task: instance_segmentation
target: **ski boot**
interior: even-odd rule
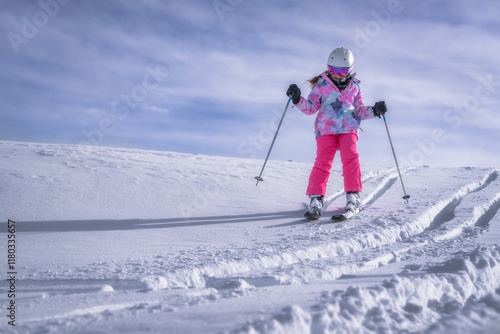
[[[359,192],[353,191],[346,193],[347,205],[346,203],[345,211],[350,211],[354,213],[358,213],[360,210],[360,199]]]
[[[316,220],[320,218],[321,216],[322,211],[323,207],[323,201],[324,197],[321,195],[310,195],[311,202],[307,210],[303,216],[309,219],[313,219]]]

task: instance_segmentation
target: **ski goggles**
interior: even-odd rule
[[[344,68],[338,67],[328,66],[328,68],[330,72],[332,75],[341,77],[346,76],[349,72],[350,69],[348,68]]]

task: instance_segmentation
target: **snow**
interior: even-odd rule
[[[311,164],[291,161],[269,161],[263,174],[264,182],[254,185],[263,161],[245,159],[130,149],[0,141],[0,214],[0,253],[3,259],[0,289],[0,331],[8,333],[405,333],[497,333],[500,314],[500,181],[498,168],[457,167],[453,168],[423,167],[402,168],[402,173],[410,200],[406,204],[396,168],[363,165],[363,190],[361,197],[365,210],[351,220],[339,223],[329,220],[345,206],[340,165],[335,164],[330,180],[323,219],[313,222],[302,219],[307,199],[304,194]],[[7,273],[7,219],[16,221],[16,327],[8,325],[7,314],[9,283]]]

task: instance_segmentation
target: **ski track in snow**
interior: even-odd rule
[[[341,208],[344,193],[340,189],[325,199],[324,218],[317,222],[310,222],[300,218],[302,211],[201,217],[188,217],[170,222],[179,227],[205,225],[215,222],[239,222],[259,226],[259,231],[273,234],[276,238],[241,246],[229,243],[223,248],[202,244],[192,249],[150,255],[124,261],[105,261],[83,266],[25,274],[18,282],[18,289],[24,291],[18,301],[25,309],[24,319],[18,328],[21,332],[80,332],[84,328],[96,333],[107,332],[106,325],[112,324],[122,331],[156,330],[147,327],[148,319],[188,316],[200,308],[205,310],[227,304],[241,307],[242,300],[254,301],[278,288],[299,294],[301,288],[317,284],[326,286],[314,292],[314,301],[297,306],[293,297],[284,297],[275,304],[284,307],[263,315],[258,308],[248,317],[241,317],[240,325],[223,329],[213,326],[207,332],[264,333],[319,333],[412,332],[445,333],[451,330],[487,330],[487,325],[498,320],[500,312],[500,247],[496,245],[480,246],[475,240],[486,233],[493,220],[497,225],[500,205],[500,185],[499,170],[463,169],[459,175],[448,174],[450,187],[443,181],[441,198],[424,198],[433,184],[426,174],[429,168],[409,168],[401,171],[405,180],[413,180],[410,205],[403,204],[398,172],[393,168],[370,171],[363,175],[364,192],[361,203],[368,208],[351,220],[341,223],[331,222],[330,216]],[[398,264],[405,264],[399,273],[376,284],[366,286],[352,285],[344,289],[328,290],[328,284],[359,278],[365,273]],[[110,152],[103,150],[96,156],[97,162],[118,169],[134,168],[132,159],[124,160],[123,165],[109,159]],[[51,158],[66,154],[64,149],[46,147],[36,152],[40,157]],[[95,172],[96,161],[82,166],[79,155],[71,153],[76,162],[72,164],[66,159],[66,168],[83,168]],[[160,165],[142,172],[153,178],[161,178],[165,168]],[[387,197],[402,202],[396,210],[380,200]],[[140,327],[130,328],[117,324],[132,318],[138,321]],[[202,175],[204,170],[178,170],[179,175]],[[222,171],[205,173],[209,177],[225,177]],[[191,155],[171,154],[177,159],[194,159]],[[9,172],[10,177],[24,179],[24,174]],[[167,330],[185,332],[182,325]],[[470,178],[459,179],[469,171],[474,174]],[[155,220],[140,225],[155,227]],[[0,285],[2,297],[6,295],[4,286]],[[112,150],[120,160],[120,150]],[[145,160],[138,157],[135,162],[139,164]]]

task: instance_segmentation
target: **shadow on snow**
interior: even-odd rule
[[[187,218],[147,219],[134,219],[112,220],[96,219],[98,220],[73,220],[16,222],[16,232],[22,233],[39,232],[69,232],[102,231],[114,231],[144,229],[175,228],[222,224],[233,224],[249,222],[257,222],[272,221],[282,219],[294,219],[302,216],[303,210],[272,213],[267,213],[221,216],[191,217]],[[306,222],[305,218],[294,222],[283,224],[286,226]],[[0,231],[6,231],[6,223],[0,223]]]

